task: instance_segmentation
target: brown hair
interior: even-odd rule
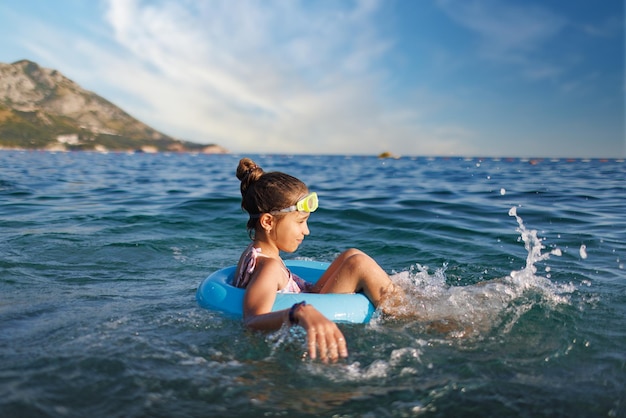
[[[239,162],[236,172],[237,178],[241,181],[240,188],[242,199],[241,207],[251,216],[247,224],[248,230],[254,230],[260,214],[281,210],[294,204],[300,196],[308,191],[307,186],[300,180],[290,175],[280,172],[266,172],[253,161],[249,158],[243,158]]]

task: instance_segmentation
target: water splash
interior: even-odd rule
[[[556,248],[548,253],[542,254],[541,250],[545,249],[540,238],[538,238],[536,230],[529,230],[525,227],[522,219],[518,216],[516,207],[512,207],[509,211],[509,216],[512,216],[516,218],[518,225],[516,231],[520,233],[520,237],[523,241],[525,245],[525,248],[528,252],[525,269],[520,272],[528,272],[534,275],[537,271],[535,263],[548,259],[550,255],[562,256],[560,249]],[[519,272],[511,272],[512,278],[519,274]]]
[[[536,230],[527,229],[514,206],[508,214],[516,218],[518,225],[516,229],[527,252],[526,265],[520,270],[514,270],[507,276],[490,280],[467,286],[449,286],[446,281],[447,264],[430,275],[425,267],[417,265],[406,271],[392,275],[392,280],[404,290],[404,296],[402,302],[389,298],[381,307],[381,313],[375,321],[412,319],[411,324],[420,323],[422,331],[441,333],[453,338],[476,337],[481,338],[496,328],[505,333],[509,332],[524,314],[538,304],[552,309],[559,304],[570,304],[569,295],[576,289],[572,284],[560,285],[552,282],[549,278],[537,275],[537,263],[547,260],[551,255],[560,256],[562,252],[557,248],[544,252],[545,247]]]

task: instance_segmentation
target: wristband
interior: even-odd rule
[[[306,306],[306,301],[301,301],[303,302],[296,303],[291,307],[289,311],[289,316],[288,314],[290,324],[294,325],[298,325],[299,324],[299,320],[295,317],[295,313],[297,309],[301,307]]]

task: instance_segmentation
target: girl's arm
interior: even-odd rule
[[[279,285],[278,280],[284,273],[280,264],[277,260],[271,259],[264,259],[258,258],[255,272],[248,285],[245,293],[243,310],[245,323],[249,328],[259,330],[277,330],[286,322],[288,322],[288,311],[271,312]]]
[[[278,278],[285,274],[281,262],[273,259],[264,259],[261,264],[257,266],[255,273],[249,284],[244,297],[244,320],[247,327],[258,330],[277,330],[284,324],[289,322],[289,309],[275,312],[270,312],[275,300],[278,287]],[[307,305],[299,308],[294,312],[294,319],[306,330],[309,354],[312,359],[317,357],[318,349],[322,361],[335,360],[340,357],[347,357],[348,353],[345,340],[341,332],[335,323],[329,320],[312,306]]]

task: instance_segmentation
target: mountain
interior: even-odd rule
[[[56,70],[44,68],[31,61],[24,60],[9,64],[0,63],[0,148],[67,150],[96,150],[100,151],[141,150],[148,152],[167,151],[226,152],[223,148],[217,145],[203,145],[175,139],[157,131],[132,117],[121,109],[93,92],[85,90]]]

